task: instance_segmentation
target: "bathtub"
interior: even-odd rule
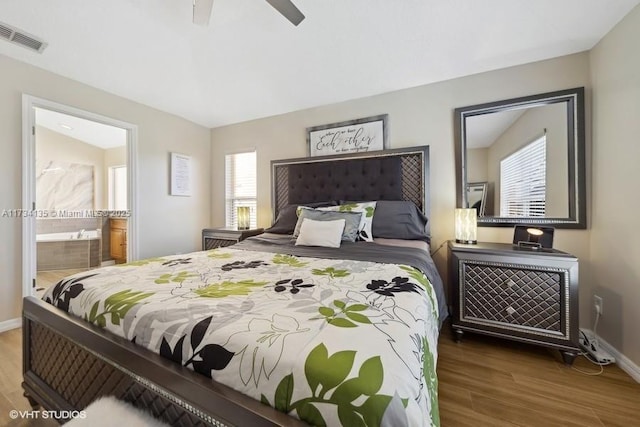
[[[81,238],[78,237],[79,231],[73,232],[49,233],[36,235],[36,242],[54,242],[84,240],[90,240],[101,239],[101,236],[98,230],[85,230]]]
[[[85,230],[80,238],[79,231],[71,232],[50,233],[40,234],[36,234],[37,267],[37,271],[43,271],[69,269],[89,269],[100,266],[102,255],[102,235],[101,230]]]

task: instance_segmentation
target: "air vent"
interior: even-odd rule
[[[11,26],[4,23],[0,22],[0,38],[29,49],[41,53],[46,46],[46,43],[31,35],[17,28]]]

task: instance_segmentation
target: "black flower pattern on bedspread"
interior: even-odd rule
[[[168,341],[163,336],[160,348],[160,355],[186,367],[192,365],[194,371],[211,378],[212,376],[211,370],[222,370],[228,365],[235,354],[222,346],[217,344],[207,344],[198,349],[212,320],[212,315],[197,323],[193,328],[190,336],[192,355],[184,364],[182,359],[184,342],[187,335],[183,335],[172,349]]]
[[[371,281],[366,287],[376,293],[380,295],[393,297],[395,293],[404,292],[410,292],[419,293],[420,287],[416,284],[409,281],[409,278],[396,276],[389,282],[382,279],[376,279]]]
[[[69,304],[71,300],[79,295],[84,289],[84,285],[80,282],[84,280],[97,275],[98,274],[91,274],[83,276],[62,280],[56,284],[50,297],[46,297],[45,301],[68,313],[69,310]]]
[[[285,280],[280,280],[276,282],[274,288],[275,292],[282,292],[286,290],[288,285],[289,289],[289,293],[296,294],[300,291],[300,288],[310,288],[315,286],[315,284],[306,283],[301,279],[283,279]]]
[[[172,259],[161,264],[164,266],[172,267],[184,264],[191,264],[193,259],[189,258],[181,258],[177,259]]]
[[[259,260],[247,262],[243,261],[237,261],[230,263],[224,264],[221,268],[221,270],[226,271],[230,271],[236,269],[243,269],[256,268],[260,266],[269,265],[263,261]]]

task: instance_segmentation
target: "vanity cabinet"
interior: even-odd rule
[[[125,263],[127,260],[127,220],[123,218],[110,218],[109,222],[110,232],[110,256],[115,260],[116,264]]]
[[[578,260],[572,255],[555,250],[536,250],[519,248],[510,244],[488,243],[479,243],[475,245],[459,244],[451,241],[448,245],[449,251],[449,275],[450,287],[453,291],[453,312],[452,326],[456,340],[461,340],[465,331],[490,335],[559,349],[566,364],[571,364],[579,351],[578,338]]]

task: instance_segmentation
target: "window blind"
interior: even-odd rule
[[[546,194],[546,135],[541,137],[507,157],[500,162],[500,217],[541,217],[545,216]]]
[[[226,226],[231,227],[237,227],[238,223],[237,218],[237,207],[250,207],[250,228],[256,228],[257,224],[257,184],[256,161],[256,151],[225,155],[225,196]]]

